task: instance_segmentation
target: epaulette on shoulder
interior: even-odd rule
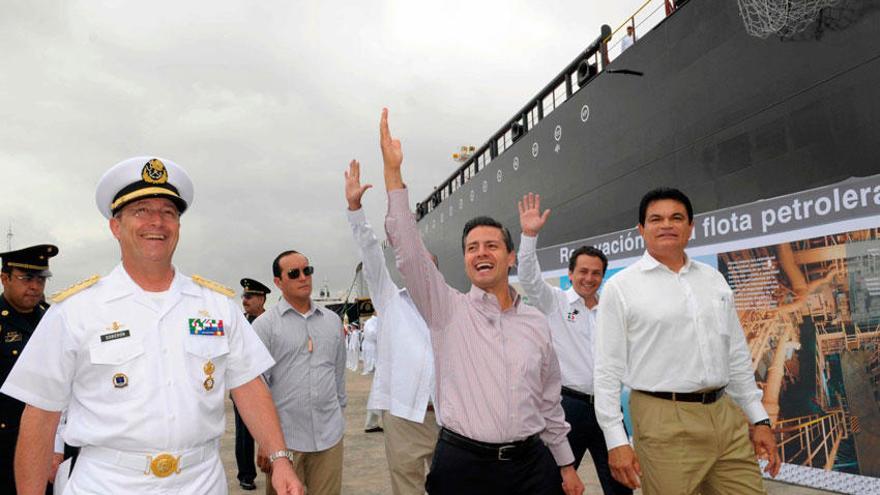
[[[191,277],[194,282],[199,285],[224,295],[228,297],[234,297],[236,292],[232,289],[219,283],[202,277],[198,275],[192,275]]]
[[[53,294],[50,298],[52,302],[56,304],[81,291],[97,283],[100,279],[100,275],[94,275],[82,281],[81,281]]]

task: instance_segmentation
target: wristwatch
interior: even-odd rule
[[[765,419],[754,423],[754,426],[763,426],[772,427],[771,423],[769,419]]]
[[[268,459],[271,465],[273,463],[277,460],[281,458],[287,458],[293,465],[294,461],[294,451],[287,449],[283,449],[269,455]]]

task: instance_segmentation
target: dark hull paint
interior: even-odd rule
[[[572,241],[631,227],[637,223],[637,203],[643,192],[662,185],[681,187],[692,199],[698,213],[821,186],[851,177],[873,175],[880,169],[880,2],[845,2],[847,11],[837,13],[842,20],[819,37],[805,36],[799,40],[759,39],[746,35],[735,1],[692,0],[648,33],[607,68],[642,71],[643,77],[603,72],[418,222],[427,246],[437,256],[447,281],[461,290],[468,289],[459,241],[464,222],[477,215],[491,215],[509,227],[518,243],[517,199],[530,190],[542,195],[543,206],[554,210],[539,240],[539,247]],[[583,105],[589,105],[589,120],[581,121]],[[554,137],[557,126],[562,127],[559,142]],[[537,158],[531,153],[537,142]]]

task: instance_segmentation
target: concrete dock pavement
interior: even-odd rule
[[[382,433],[364,433],[364,426],[366,411],[366,403],[371,382],[371,376],[364,376],[359,373],[347,371],[348,405],[345,412],[346,426],[342,494],[347,495],[390,495],[391,491]],[[265,494],[266,475],[260,473],[256,481],[257,491],[246,491],[239,488],[234,451],[234,420],[231,401],[227,400],[226,431],[221,442],[221,457],[225,468],[230,494]],[[769,495],[817,495],[834,493],[775,482],[765,482]],[[586,489],[585,493],[590,495],[601,494],[601,489],[592,464],[587,455],[579,470],[579,474],[584,482]]]

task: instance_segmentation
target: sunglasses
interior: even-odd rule
[[[314,272],[314,266],[305,266],[302,270],[298,268],[294,268],[290,269],[287,273],[289,279],[298,279],[300,276],[301,271],[303,276],[307,277],[312,275]]]

